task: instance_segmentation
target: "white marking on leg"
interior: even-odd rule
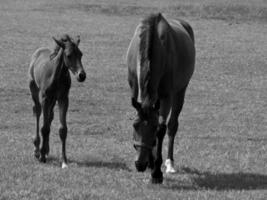
[[[68,168],[68,166],[64,161],[62,164],[62,169]]]
[[[168,158],[165,162],[166,169],[166,173],[176,173],[176,170],[174,168],[174,162],[169,159]]]

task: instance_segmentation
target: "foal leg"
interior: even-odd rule
[[[52,120],[51,115],[51,110],[53,110],[53,106],[55,105],[55,101],[52,98],[44,97],[42,100],[43,119],[43,127],[41,128],[42,138],[43,138],[41,148],[40,150],[41,154],[40,161],[42,162],[46,162],[46,155],[48,154],[49,150],[49,140],[50,128]]]
[[[67,162],[66,151],[66,147],[67,129],[67,125],[66,121],[67,113],[69,102],[68,97],[66,97],[58,100],[59,114],[60,123],[59,134],[62,144],[62,168],[67,168]]]
[[[36,117],[36,133],[35,137],[33,141],[35,147],[34,154],[34,155],[38,160],[40,156],[39,144],[40,145],[39,125],[39,121],[41,113],[41,105],[39,101],[39,90],[34,80],[32,80],[29,82],[29,86],[31,93],[31,94],[34,104],[33,108],[33,112]]]
[[[178,123],[178,118],[183,106],[186,87],[185,88],[178,92],[174,99],[173,104],[171,115],[168,124],[168,129],[167,134],[169,138],[167,158],[165,162],[166,169],[166,173],[176,173],[176,171],[174,168],[173,149],[174,141],[176,133],[178,129],[179,121]]]
[[[152,183],[162,183],[163,181],[163,174],[161,170],[162,160],[162,145],[163,141],[166,131],[166,121],[170,108],[170,99],[169,97],[162,100],[160,102],[160,108],[159,125],[156,134],[157,141],[155,149],[156,150],[155,153],[154,167],[151,174],[152,178]]]
[[[54,118],[54,111],[53,111],[56,101],[54,98],[52,102],[51,100],[51,104],[49,108],[49,115],[48,117],[49,125],[51,128],[51,124]],[[46,153],[45,153],[47,157],[49,154],[50,149],[49,144],[49,133],[47,139],[48,140],[46,145],[47,145],[46,149]]]

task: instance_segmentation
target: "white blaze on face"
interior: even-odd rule
[[[140,104],[141,102],[141,91],[142,93],[141,88],[141,78],[140,80],[141,76],[141,67],[140,60],[140,56],[138,53],[137,60],[137,69],[136,67],[137,72],[137,76],[138,90],[138,96],[137,100]]]

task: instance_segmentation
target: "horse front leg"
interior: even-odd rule
[[[151,175],[152,177],[152,183],[158,184],[163,182],[163,174],[161,170],[162,160],[162,145],[163,141],[166,131],[166,125],[164,124],[160,124],[159,126],[156,134],[157,140],[155,156],[154,164]]]
[[[168,129],[167,134],[169,138],[168,145],[167,159],[166,159],[165,163],[166,169],[166,173],[176,173],[176,171],[174,167],[174,160],[173,156],[174,142],[175,137],[178,127],[178,120],[176,119],[172,120],[171,119],[169,123],[168,124]]]
[[[159,125],[156,134],[156,146],[153,152],[154,162],[154,167],[151,174],[152,178],[152,183],[162,183],[163,181],[163,174],[161,170],[162,160],[163,162],[162,155],[162,145],[164,137],[166,133],[166,121],[170,111],[171,99],[170,95],[160,100],[159,119]]]
[[[59,114],[60,123],[59,134],[62,144],[62,168],[67,168],[67,163],[66,150],[66,146],[67,130],[68,132],[66,120],[68,108],[69,102],[68,97],[66,97],[58,100]]]
[[[174,167],[174,160],[173,156],[174,142],[175,137],[178,129],[179,123],[178,119],[184,103],[184,99],[185,95],[186,87],[185,88],[178,92],[175,97],[173,103],[174,101],[174,104],[172,108],[172,112],[168,123],[168,129],[167,134],[169,138],[167,158],[165,162],[166,169],[166,173],[176,173],[176,171]]]

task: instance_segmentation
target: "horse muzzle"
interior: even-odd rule
[[[78,82],[84,82],[86,78],[86,73],[83,71],[82,71],[77,74],[77,78]]]
[[[148,165],[148,162],[143,163],[138,161],[135,161],[135,166],[138,172],[144,172],[146,169]]]

